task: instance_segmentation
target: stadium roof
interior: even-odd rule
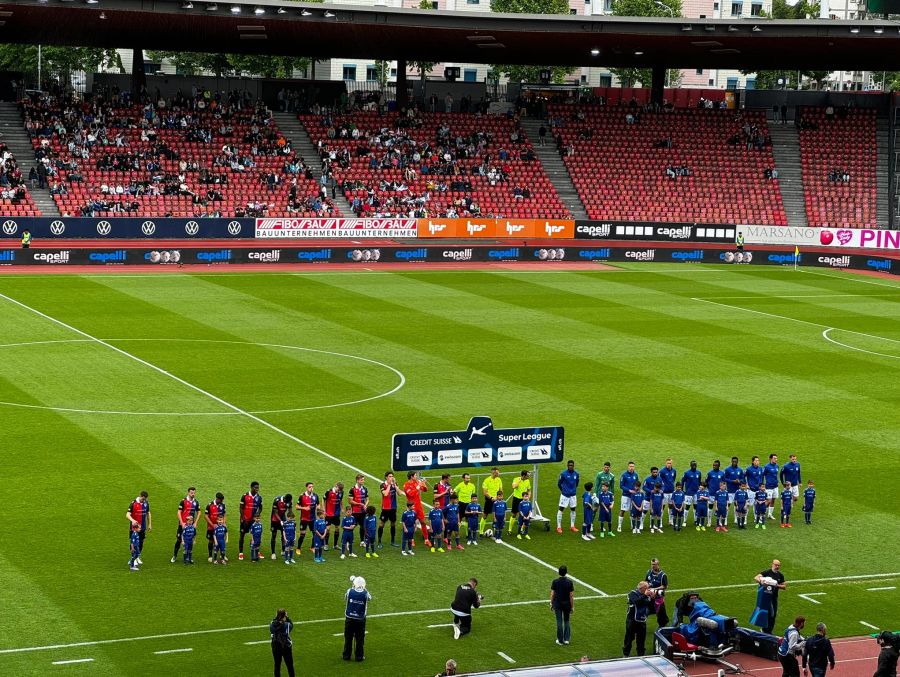
[[[723,20],[589,16],[519,15],[293,3],[267,0],[212,3],[198,0],[9,0],[0,3],[0,41],[89,46],[296,55],[324,58],[336,57],[482,63],[627,66],[663,65],[684,68],[719,68],[833,70],[877,70],[896,67],[896,55],[900,54],[900,21],[837,21]]]

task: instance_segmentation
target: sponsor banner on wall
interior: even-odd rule
[[[854,229],[775,226],[741,226],[747,244],[765,244],[793,246],[900,250],[900,231],[893,231],[877,229]]]
[[[255,221],[255,237],[260,239],[343,238],[349,239],[366,238],[417,238],[416,219],[381,219],[373,218],[355,219],[333,218],[329,219],[311,218],[262,218]]]
[[[24,230],[29,230],[37,246],[41,240],[54,239],[194,239],[236,239],[253,237],[254,219],[196,218],[89,218],[59,217],[55,218],[37,217],[0,217],[0,239],[20,240]]]
[[[714,225],[709,224],[675,223],[615,222],[595,221],[576,221],[574,239],[637,240],[645,240],[683,242],[692,242],[696,241],[726,243],[735,241],[737,226],[724,224]]]
[[[476,239],[483,238],[496,239],[509,238],[526,239],[537,238],[570,239],[574,237],[574,220],[546,219],[459,218],[451,219],[434,218],[436,219],[418,219],[418,234],[420,238],[435,238]]]

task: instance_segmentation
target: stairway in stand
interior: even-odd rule
[[[25,131],[23,118],[16,103],[0,102],[0,141],[4,142],[17,160],[23,176],[26,180],[32,167],[36,166],[31,139]],[[28,189],[36,206],[43,216],[53,217],[61,214],[48,188],[41,189],[36,187],[32,189],[29,182]]]
[[[311,170],[318,183],[322,173],[322,167],[317,151],[308,134],[295,113],[274,112],[273,116],[282,135],[292,142],[292,146]],[[343,217],[354,217],[350,204],[346,199],[342,191],[338,189],[335,194],[334,203]]]
[[[772,143],[773,154],[778,175],[779,188],[788,221],[788,225],[794,227],[807,227],[808,223],[804,195],[800,155],[799,138],[796,126],[792,124],[776,124],[774,120],[769,122],[768,128]]]
[[[588,216],[573,184],[567,169],[555,147],[548,125],[547,145],[539,146],[539,131],[542,121],[537,119],[522,118],[522,126],[525,131],[529,141],[533,144],[536,154],[550,180],[553,184],[561,201],[576,220],[587,220]]]

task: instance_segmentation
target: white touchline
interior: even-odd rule
[[[880,629],[876,626],[861,620],[860,619],[859,623],[866,627],[870,628],[871,629],[878,630]]]
[[[55,661],[52,662],[53,665],[62,665],[80,663],[92,662],[95,660],[92,658],[81,658],[83,659],[78,659]]]
[[[830,336],[830,332],[835,329],[831,328],[822,331],[822,336],[826,341],[844,348],[872,355],[894,359],[900,359],[900,355],[885,354],[880,352],[867,350],[838,341]],[[894,339],[879,337],[889,341],[894,341]],[[837,330],[841,332],[845,330]]]
[[[338,633],[333,633],[333,635],[331,636],[337,637],[344,636],[344,632],[340,632]],[[368,630],[367,632],[366,630],[364,634],[369,634]]]
[[[836,279],[850,281],[858,283],[884,287],[900,290],[900,286],[896,285],[875,282],[870,280],[859,279],[859,276],[849,276],[843,277],[826,273],[800,268],[803,273]]]
[[[895,590],[897,586],[887,586],[883,587],[867,588],[867,591],[882,591]]]
[[[252,645],[269,644],[271,641],[271,639],[267,639],[265,640],[261,640],[244,642],[245,645]]]
[[[426,627],[430,629],[437,628],[451,627],[455,624],[451,623],[444,623],[442,624],[431,624]]]
[[[514,546],[504,541],[500,543],[521,555],[553,571],[558,571],[558,567],[552,565],[534,556],[529,553]],[[569,575],[568,578],[577,583],[596,593],[602,597],[608,596],[608,594],[597,588],[588,584],[576,577]]]
[[[507,662],[512,663],[517,662],[505,653],[501,651],[496,652],[500,657],[504,658]]]
[[[178,653],[191,652],[194,650],[191,648],[181,648],[179,649],[164,650],[152,652],[156,655],[160,655]]]
[[[113,644],[191,636],[268,629],[269,625],[252,625],[235,627],[207,629],[145,636],[129,637],[61,644],[16,648],[0,649],[0,655],[70,648]],[[900,572],[856,575],[827,578],[788,580],[789,585],[815,583],[832,583],[837,584],[863,580],[900,578]],[[440,613],[450,613],[449,607],[435,609],[413,610],[374,614],[369,614],[367,618],[379,618]],[[668,588],[669,593],[685,592],[690,590],[701,591],[724,590],[741,588],[758,587],[755,582],[714,586],[682,588]],[[535,600],[517,601],[481,605],[480,610],[534,605],[549,604],[549,597]],[[629,593],[575,596],[576,601],[625,599]],[[294,622],[296,626],[343,622],[345,617],[335,617]],[[271,640],[262,640],[258,642],[245,642],[245,644],[266,643]]]
[[[820,596],[825,595],[828,593],[820,592],[812,592],[810,593],[802,594],[798,594],[798,598],[799,597],[808,601],[815,604],[822,604],[818,600],[814,599],[814,596]]]

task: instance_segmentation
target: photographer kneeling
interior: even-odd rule
[[[451,605],[451,611],[454,616],[453,625],[454,639],[459,639],[460,635],[468,634],[471,630],[472,617],[471,613],[473,608],[478,608],[483,599],[483,595],[477,594],[476,590],[478,583],[474,577],[467,582],[458,586],[456,590],[455,598]]]

